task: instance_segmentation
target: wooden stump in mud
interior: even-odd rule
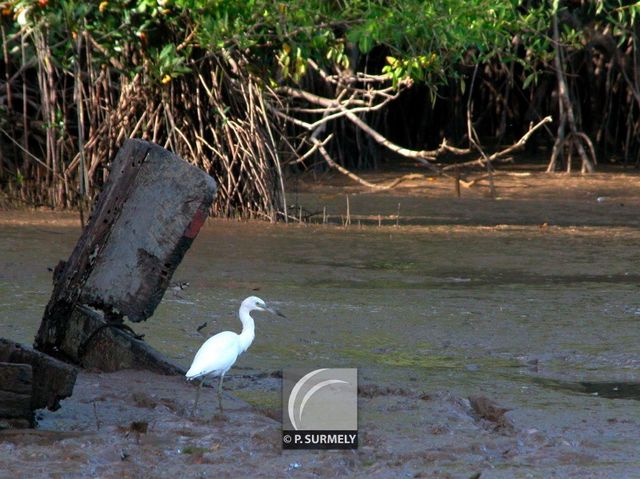
[[[0,362],[0,429],[11,427],[27,427],[31,425],[33,420],[33,412],[31,408],[32,394],[32,367],[27,364],[18,364],[14,363]]]
[[[59,409],[59,400],[71,396],[75,383],[77,372],[75,368],[54,358],[8,339],[0,338],[0,429],[7,427],[27,427],[33,425],[33,410],[46,407],[51,410]]]
[[[68,319],[61,345],[61,350],[72,360],[83,367],[109,372],[125,369],[144,369],[163,374],[185,374],[185,370],[170,361],[157,351],[150,347],[143,341],[133,335],[119,324],[106,322],[101,314],[83,305],[77,305]]]
[[[85,314],[88,310],[79,309],[79,305],[86,305],[104,312],[104,319],[109,325],[121,326],[124,316],[134,322],[145,320],[152,315],[163,296],[172,275],[204,223],[216,191],[215,181],[209,175],[159,146],[140,140],[127,140],[111,164],[109,178],[95,204],[91,217],[68,261],[60,264],[56,271],[54,289],[35,340],[35,347],[40,350],[78,361],[80,347],[85,356],[93,345],[83,342],[93,332],[86,330],[96,324],[92,320],[69,322],[72,315]],[[69,330],[82,323],[83,335]],[[111,341],[125,341],[120,335],[112,336]],[[133,337],[129,336],[130,345],[134,344]]]

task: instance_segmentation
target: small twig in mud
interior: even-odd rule
[[[350,205],[349,196],[347,193],[346,198],[346,220],[344,226],[346,227],[350,225],[351,224]]]
[[[92,403],[94,414],[95,419],[96,421],[96,425],[97,431],[99,431],[101,426],[101,421],[100,421],[98,416],[96,403],[94,400]]]
[[[208,323],[209,322],[204,322],[196,328],[196,331],[199,333],[201,333],[202,330],[207,327]]]

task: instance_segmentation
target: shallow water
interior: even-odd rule
[[[249,352],[240,358],[235,374],[277,370],[287,367],[359,367],[362,382],[463,397],[482,393],[513,411],[509,413],[521,430],[534,430],[588,455],[575,461],[594,477],[606,469],[631,478],[630,471],[640,470],[638,400],[640,396],[640,328],[639,272],[640,231],[628,228],[507,226],[497,227],[447,226],[381,227],[292,226],[216,221],[207,224],[172,279],[190,282],[185,290],[169,290],[153,318],[133,327],[154,346],[186,367],[204,338],[195,328],[207,321],[206,333],[241,328],[234,314],[242,298],[255,293],[286,314],[287,319],[257,314],[257,337]],[[0,335],[31,344],[51,289],[49,266],[68,256],[80,232],[77,226],[4,224],[0,231]],[[410,411],[399,415],[372,407],[361,412],[363,422],[411,438],[416,419]],[[525,468],[506,459],[496,461],[495,477]],[[559,467],[559,458],[541,453],[538,466]]]

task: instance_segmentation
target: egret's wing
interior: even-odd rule
[[[229,369],[237,359],[239,352],[238,335],[230,331],[226,331],[217,334],[206,341],[197,352],[190,368],[186,375],[187,378],[192,379],[213,373],[221,374]]]

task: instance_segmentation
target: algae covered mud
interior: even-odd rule
[[[202,333],[241,328],[234,314],[241,299],[256,293],[287,314],[287,319],[258,316],[256,341],[225,382],[230,411],[226,422],[209,421],[216,395],[210,390],[197,418],[189,417],[195,391],[181,380],[143,373],[81,374],[75,396],[63,402],[61,411],[41,414],[40,429],[66,431],[67,436],[46,437],[22,435],[0,438],[0,468],[42,477],[58,474],[118,476],[125,470],[133,477],[168,477],[177,471],[186,478],[211,473],[296,477],[421,477],[469,477],[480,472],[482,477],[640,477],[640,429],[639,280],[640,232],[635,214],[638,200],[631,191],[619,198],[593,189],[588,195],[500,201],[477,199],[467,203],[404,196],[403,210],[428,219],[399,226],[308,226],[212,221],[205,227],[173,279],[190,285],[169,290],[153,319],[135,328],[153,345],[186,367],[204,338],[196,329],[205,323]],[[281,451],[279,440],[279,369],[293,367],[358,367],[360,372],[360,448],[355,452]],[[0,325],[4,335],[30,343],[51,288],[49,267],[68,255],[80,230],[67,216],[3,212],[0,240]],[[350,203],[370,216],[395,208],[398,198],[376,196],[370,201]],[[468,397],[485,396],[509,411],[498,421],[480,413]],[[305,192],[296,199],[307,209],[337,208],[342,200]],[[131,424],[142,421],[149,425],[143,434],[131,432]],[[477,221],[460,221],[464,214]]]

